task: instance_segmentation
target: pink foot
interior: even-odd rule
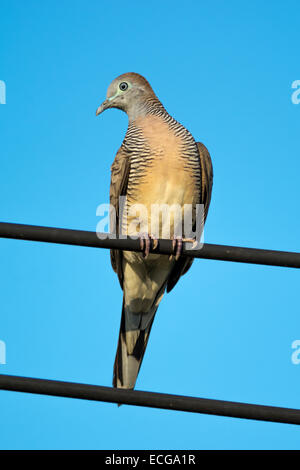
[[[174,255],[175,257],[176,262],[182,254],[183,242],[188,242],[193,243],[193,245],[192,249],[197,245],[197,241],[195,239],[189,238],[183,238],[180,236],[173,236],[172,239],[172,248],[174,253],[171,255],[169,259],[171,260]]]
[[[142,251],[142,255],[145,260],[148,256],[150,252],[151,241],[152,239],[152,249],[154,250],[157,248],[158,244],[158,239],[152,235],[147,233],[141,233],[139,239],[140,237],[140,247]]]

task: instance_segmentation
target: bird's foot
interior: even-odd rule
[[[183,238],[180,236],[173,236],[172,239],[172,245],[173,253],[169,258],[170,261],[173,257],[174,256],[176,261],[178,260],[182,253],[183,243],[184,242],[194,243],[191,249],[194,249],[197,244],[197,240],[192,238]]]
[[[182,254],[182,250],[183,238],[180,236],[172,236],[172,246],[173,254],[170,255],[169,260],[172,260],[174,256],[175,258],[176,262]]]
[[[191,243],[193,244],[191,248],[189,249],[195,249],[198,244],[198,242],[196,238],[183,238],[182,241],[185,242]]]
[[[151,241],[152,239],[152,249],[154,250],[156,249],[158,245],[158,241],[157,237],[156,237],[151,234],[146,233],[142,233],[139,238],[140,240],[140,247],[142,251],[142,255],[145,260],[148,256],[150,252]]]

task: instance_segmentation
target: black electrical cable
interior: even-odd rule
[[[52,243],[123,250],[132,251],[141,251],[139,240],[128,238],[110,238],[105,234],[98,234],[95,232],[28,225],[0,222],[0,237]],[[259,249],[231,246],[211,244],[204,243],[201,249],[190,249],[191,243],[184,243],[182,254],[196,258],[200,258],[256,264],[279,266],[285,267],[300,268],[300,253]],[[150,252],[165,254],[173,254],[172,240],[159,240],[157,248],[154,251],[151,244]]]
[[[276,422],[294,424],[300,425],[300,410],[287,408],[218,400],[151,392],[115,388],[70,382],[58,381],[0,374],[0,389],[14,391],[37,394],[81,399],[131,405],[198,413],[231,417],[255,420]]]

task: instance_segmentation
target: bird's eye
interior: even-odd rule
[[[125,82],[121,82],[119,86],[119,88],[122,92],[123,91],[127,90],[128,86],[129,85]]]

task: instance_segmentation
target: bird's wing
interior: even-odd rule
[[[213,168],[211,158],[209,153],[207,149],[203,143],[197,142],[197,145],[200,159],[201,173],[201,187],[200,204],[204,204],[204,223],[207,216],[210,203],[213,183]],[[191,257],[180,257],[176,263],[170,275],[167,286],[167,292],[171,291],[178,281],[180,277],[188,271],[192,264],[194,259]]]
[[[201,199],[200,203],[204,204],[204,223],[207,216],[211,198],[213,183],[213,168],[211,158],[209,153],[207,149],[203,143],[197,142],[198,149],[200,157],[201,171],[202,178],[201,193]]]
[[[110,224],[110,230],[118,235],[119,231],[119,218],[120,214],[119,201],[119,196],[125,196],[127,191],[128,180],[130,168],[130,161],[129,156],[125,149],[121,147],[118,151],[111,167],[110,201],[110,203],[115,209],[115,213],[116,217],[111,217]],[[122,250],[110,250],[111,259],[111,263],[114,270],[117,273],[122,290],[123,288],[122,254]]]

